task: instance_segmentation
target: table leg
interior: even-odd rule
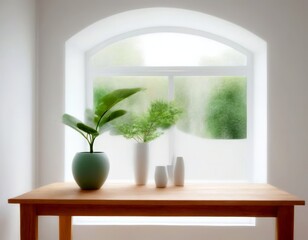
[[[59,216],[59,240],[70,240],[72,239],[71,234],[72,222],[72,217],[70,216]]]
[[[20,239],[23,240],[38,240],[38,217],[37,215],[35,206],[31,204],[21,204],[20,207]]]
[[[284,207],[279,207],[277,217],[276,223],[277,235],[277,240],[293,240],[294,238],[294,206],[282,206]]]

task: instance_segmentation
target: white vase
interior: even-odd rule
[[[174,170],[174,185],[177,186],[184,186],[184,180],[185,174],[184,161],[183,157],[177,157]]]
[[[134,169],[135,181],[136,185],[146,185],[148,179],[149,161],[149,144],[147,143],[137,143],[135,149],[135,156]]]
[[[173,182],[174,176],[174,165],[167,165],[167,170],[168,178],[171,184]]]
[[[168,178],[167,174],[167,170],[165,166],[156,166],[155,171],[155,179],[156,187],[159,188],[165,188],[167,186]]]

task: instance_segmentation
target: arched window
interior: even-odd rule
[[[205,14],[179,9],[153,8],[136,10],[115,15],[100,21],[85,29],[68,40],[66,44],[66,112],[82,117],[85,107],[91,107],[95,102],[96,96],[110,90],[129,87],[146,87],[146,91],[131,98],[127,108],[134,112],[144,112],[152,100],[159,99],[172,100],[182,107],[183,113],[178,123],[166,134],[151,143],[150,154],[150,180],[154,174],[154,165],[168,165],[177,156],[184,156],[187,181],[244,182],[266,182],[267,141],[266,50],[266,42],[241,27]],[[119,136],[114,136],[106,133],[96,141],[96,148],[107,153],[111,161],[111,168],[107,181],[118,180],[133,180],[133,159],[134,143]],[[86,146],[69,131],[65,130],[66,152],[66,180],[72,179],[70,168],[72,159],[75,152]]]
[[[251,144],[250,131],[247,127],[247,120],[251,119],[247,114],[247,102],[252,96],[246,94],[251,82],[251,54],[240,46],[222,38],[214,37],[208,34],[181,28],[151,28],[122,35],[120,41],[118,36],[108,40],[88,52],[86,60],[87,66],[87,84],[92,84],[87,95],[95,101],[97,97],[105,93],[120,88],[141,87],[147,90],[131,98],[123,107],[135,113],[141,113],[147,110],[151,102],[157,99],[173,100],[183,109],[182,117],[174,128],[166,134],[152,142],[150,146],[150,175],[153,180],[155,165],[164,165],[171,164],[177,156],[183,156],[186,163],[186,180],[203,181],[227,181],[246,182],[252,181],[251,153],[248,149]],[[128,141],[120,136],[110,136],[107,132],[97,142],[97,148],[108,153],[114,167],[110,170],[109,180],[133,180],[134,141]],[[94,103],[90,99],[89,106]]]

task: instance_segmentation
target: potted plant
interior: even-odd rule
[[[145,185],[147,181],[149,161],[148,158],[148,143],[162,135],[164,131],[174,125],[183,111],[172,102],[165,101],[161,100],[156,100],[151,103],[148,109],[144,114],[138,115],[133,115],[129,118],[117,124],[115,129],[117,134],[123,135],[124,137],[129,139],[133,139],[137,141],[136,149],[135,168],[135,181],[137,185]]]
[[[72,128],[82,135],[85,138],[89,145],[89,152],[80,152],[75,155],[72,165],[72,171],[75,180],[81,189],[99,189],[104,184],[109,172],[109,161],[106,154],[102,152],[94,152],[94,144],[95,140],[98,136],[112,127],[110,123],[114,120],[123,116],[127,111],[120,109],[114,110],[114,106],[123,100],[142,90],[141,88],[131,88],[129,89],[119,89],[111,92],[101,97],[95,107],[94,111],[87,109],[85,112],[86,121],[85,123],[74,117],[68,114],[64,114],[62,118],[63,123]]]

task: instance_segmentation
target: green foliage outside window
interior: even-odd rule
[[[191,78],[182,77],[180,78],[175,78],[175,102],[181,109],[182,113],[177,125],[178,129],[193,135],[205,138],[214,139],[242,139],[246,138],[246,78],[240,77],[215,77]],[[142,77],[138,78],[134,77],[117,77],[113,78],[100,78],[95,82],[94,91],[94,106],[96,106],[98,100],[108,92],[122,86],[127,87],[131,87],[136,86],[145,88],[148,90],[126,100],[118,105],[118,109],[128,109],[138,115],[142,115],[155,99],[163,99],[163,96],[167,95],[167,82],[165,78],[150,77]],[[127,137],[130,135],[141,136],[142,128],[145,130],[147,123],[143,114],[143,117],[127,120],[134,123],[133,128],[128,125],[122,125],[122,134]],[[149,141],[159,136],[160,132],[153,132],[153,136],[142,136],[140,141]]]
[[[246,81],[240,78],[229,79],[224,80],[223,82],[211,91],[206,109],[206,113],[205,122],[208,131],[212,138],[219,139],[241,139],[246,138],[246,94]]]

